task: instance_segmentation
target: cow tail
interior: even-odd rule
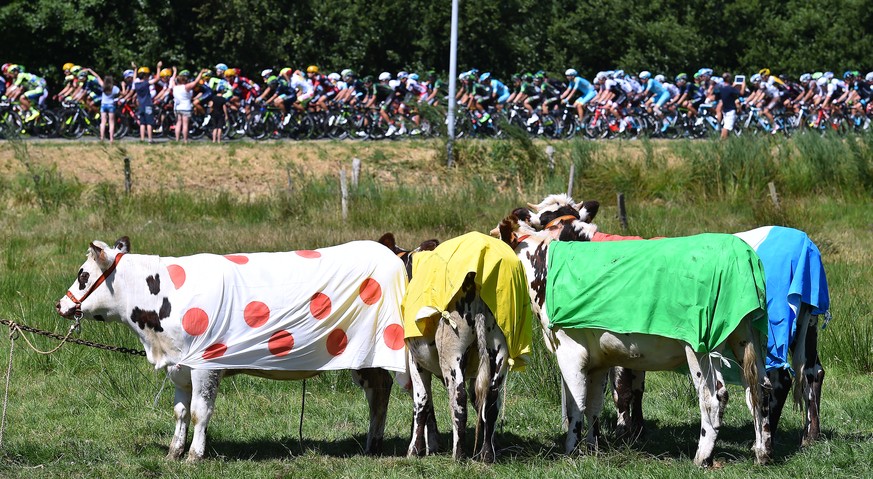
[[[485,323],[485,314],[478,313],[474,320],[477,344],[477,348],[479,356],[479,365],[476,378],[475,389],[477,416],[474,445],[474,451],[478,450],[478,441],[480,430],[480,426],[485,420],[485,407],[487,400],[492,375],[491,366],[491,362],[487,346],[487,333]]]
[[[743,365],[743,372],[744,378],[749,387],[752,406],[753,410],[757,411],[761,409],[762,405],[761,391],[762,385],[760,379],[761,372],[758,367],[758,354],[756,350],[757,338],[757,334],[753,334],[753,338],[747,342],[744,350]]]

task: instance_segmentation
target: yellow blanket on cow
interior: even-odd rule
[[[402,303],[405,334],[407,338],[431,335],[435,332],[437,320],[461,288],[468,272],[475,272],[475,282],[481,297],[493,314],[498,325],[506,337],[509,351],[509,362],[513,370],[523,369],[530,350],[532,330],[532,316],[526,276],[523,265],[510,247],[502,241],[477,232],[472,232],[440,244],[434,251],[419,252],[413,255],[413,274]]]

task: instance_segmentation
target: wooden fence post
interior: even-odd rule
[[[554,157],[555,153],[555,149],[552,145],[548,145],[545,150],[548,158],[548,165],[550,172],[554,172],[555,166],[555,161]]]
[[[123,159],[124,165],[125,188],[125,192],[128,196],[130,194],[132,186],[131,173],[130,160],[127,156]]]
[[[618,209],[619,219],[622,230],[627,230],[627,218],[625,202],[625,198],[623,193],[618,193],[617,195]]]
[[[340,171],[341,200],[342,212],[342,216],[343,220],[346,220],[348,215],[348,186],[346,176],[346,172],[343,167]]]
[[[572,197],[573,188],[575,172],[575,164],[571,163],[570,167],[568,184],[567,195]]]
[[[355,189],[357,189],[359,183],[359,179],[361,170],[361,160],[358,158],[353,158],[352,163],[352,184]]]
[[[774,182],[770,181],[768,184],[771,199],[774,205],[778,210],[780,207],[779,201]]]

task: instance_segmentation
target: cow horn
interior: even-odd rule
[[[539,205],[528,203],[527,202],[527,207],[532,211],[537,212],[539,207]]]

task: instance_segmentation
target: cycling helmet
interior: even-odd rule
[[[830,80],[830,82],[832,85],[839,86],[839,83],[842,81],[838,78],[834,78]]]
[[[5,74],[11,64],[9,63],[4,63],[0,68],[0,72],[4,73]]]
[[[363,77],[362,81],[365,83],[373,83],[373,77],[370,75],[366,75],[368,76]]]
[[[233,77],[237,75],[237,73],[236,69],[232,68],[230,68],[226,70],[224,74],[225,78],[229,78]]]
[[[544,80],[545,76],[543,73],[539,72],[534,75],[534,79],[537,80]]]
[[[399,80],[405,79],[409,76],[408,72],[404,71],[400,71],[397,75],[397,79],[401,79]]]
[[[147,67],[144,66],[139,68],[138,67],[137,74],[141,73],[150,74],[150,69]]]
[[[833,72],[828,71],[830,72],[825,72],[823,75],[823,77],[829,80],[833,78],[834,76]]]
[[[172,70],[169,68],[165,68],[161,70],[159,74],[161,78],[167,78],[172,76]]]
[[[435,80],[436,78],[436,72],[433,70],[429,70],[426,74],[428,79],[431,80]]]
[[[342,78],[350,77],[353,76],[353,71],[350,69],[343,69],[340,74]]]
[[[820,79],[823,75],[823,73],[821,72],[816,72],[811,75],[812,80],[816,80]]]
[[[574,69],[571,68],[571,69],[566,70],[565,75],[566,76],[570,76],[574,77],[578,75],[578,72]]]
[[[855,75],[853,71],[846,71],[845,73],[844,71],[843,78],[846,79],[853,78]]]
[[[606,77],[611,79],[614,78],[614,73],[616,73],[612,70],[605,72]]]
[[[81,69],[81,67],[77,65],[75,65],[70,69],[70,73],[73,75],[77,75]]]
[[[651,73],[648,71],[643,71],[639,73],[639,76],[640,80],[648,80],[650,77],[651,79]]]
[[[11,74],[17,73],[21,72],[22,68],[20,65],[14,64],[12,64],[7,67],[7,72]]]
[[[701,75],[700,71],[694,73],[693,78],[696,80],[700,78],[701,76]]]
[[[261,77],[264,78],[265,78],[269,77],[273,75],[273,70],[271,69],[264,69],[261,73]]]
[[[177,73],[177,77],[189,78],[191,75],[189,71],[185,69],[183,70],[182,70]]]
[[[482,73],[479,78],[479,82],[482,83],[491,79],[491,75],[490,72],[484,72],[486,73]]]
[[[334,82],[336,82],[340,80],[341,78],[340,74],[338,73],[333,72],[328,75],[328,79]]]
[[[201,76],[204,80],[207,80],[213,77],[212,72],[207,70],[208,71],[204,71]]]
[[[394,79],[393,79],[388,82],[389,87],[397,89],[396,88],[401,85],[399,84],[401,83],[400,80]]]
[[[380,82],[381,81],[387,81],[392,79],[391,74],[388,72],[381,72],[378,78]]]
[[[274,75],[271,74],[271,75],[264,79],[266,84],[270,84],[278,81],[278,77]]]
[[[799,80],[801,82],[808,82],[812,79],[812,75],[808,73],[805,73],[800,75]]]
[[[616,70],[614,73],[614,78],[621,79],[623,79],[625,76],[625,72],[622,70]]]
[[[282,68],[279,73],[280,74],[278,75],[283,77],[292,72],[292,69],[287,67],[286,68]]]
[[[77,75],[78,78],[80,79],[84,79],[88,77],[88,72],[84,70],[81,70]]]
[[[532,81],[533,79],[533,78],[532,74],[528,73],[524,73],[521,78],[523,82],[527,82],[528,83]]]
[[[309,67],[308,65],[306,72],[309,73],[317,73],[319,72],[319,68],[315,65],[310,65]]]
[[[865,80],[869,82],[873,82],[873,72],[870,72],[865,76]]]
[[[762,68],[758,73],[759,75],[764,76],[769,76],[771,73],[769,69],[770,68]]]
[[[69,71],[74,65],[73,63],[67,62],[69,63],[65,63],[62,68],[62,71]]]
[[[688,77],[686,73],[680,73],[674,78],[675,82],[683,81],[687,81],[687,79]]]
[[[752,82],[751,83],[755,84],[759,83],[763,81],[762,75],[760,74],[753,74],[750,80]]]
[[[665,82],[666,79],[664,75],[660,74],[659,74],[655,76],[655,80],[662,83]]]
[[[134,71],[132,69],[128,69],[123,72],[123,77],[124,79],[131,78],[135,75]]]
[[[227,65],[223,63],[220,63],[215,66],[216,74],[217,72],[220,76],[220,71],[225,72],[228,70],[228,66]]]
[[[418,81],[420,77],[417,73],[413,73],[408,76],[408,79],[415,81]]]

